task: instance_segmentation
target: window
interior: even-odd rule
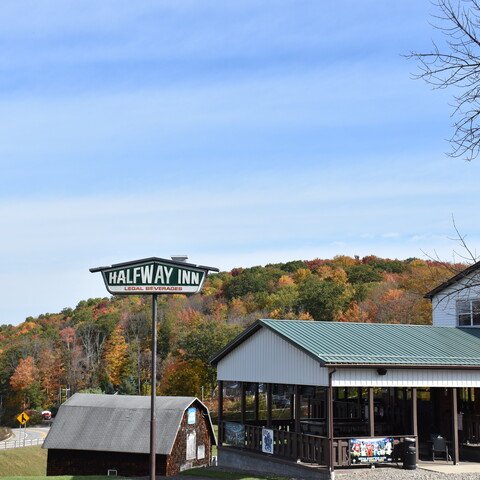
[[[457,310],[458,326],[480,326],[480,300],[465,300],[457,301]]]

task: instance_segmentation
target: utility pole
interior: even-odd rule
[[[70,388],[60,388],[60,406],[62,403],[62,391],[65,391],[65,400],[69,399],[68,398],[68,393],[70,390]]]

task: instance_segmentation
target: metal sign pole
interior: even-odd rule
[[[102,267],[90,268],[90,273],[101,272],[108,292],[114,295],[134,295],[145,294],[152,295],[152,351],[151,408],[150,443],[150,480],[155,480],[156,476],[156,415],[155,411],[156,391],[157,321],[157,294],[181,294],[188,295],[200,292],[209,271],[218,272],[219,268],[190,264],[185,261],[189,258],[184,255],[177,255],[170,260],[154,257]]]
[[[150,480],[155,480],[156,476],[156,413],[155,409],[156,397],[156,379],[157,373],[156,368],[157,346],[157,294],[153,294],[152,297],[152,361],[151,373],[152,371],[151,380],[151,417],[150,440]]]

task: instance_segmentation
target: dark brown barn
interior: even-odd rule
[[[119,476],[145,476],[149,475],[150,427],[150,397],[88,394],[75,394],[61,406],[50,431],[43,445],[48,451],[47,476],[64,475],[106,475],[109,470],[116,470]],[[215,442],[215,436],[207,407],[195,397],[156,397],[157,440],[156,474],[164,476],[173,475],[190,468],[209,465],[211,461],[212,446]]]

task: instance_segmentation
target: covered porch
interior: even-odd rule
[[[420,460],[459,462],[480,460],[480,450],[478,433],[480,415],[475,412],[479,405],[475,401],[476,389],[457,388],[331,387],[332,409],[333,422],[330,426],[328,405],[329,387],[219,381],[219,441],[221,445],[244,449],[254,452],[266,453],[262,434],[266,428],[272,432],[272,455],[286,459],[325,466],[344,467],[355,464],[352,448],[356,439],[359,446],[371,438],[392,440],[390,461],[403,464],[405,460],[405,438],[415,440],[415,464]],[[448,451],[433,451],[433,438],[439,435],[444,437]],[[373,450],[370,460],[379,459]],[[334,434],[329,436],[329,425]]]
[[[425,350],[415,355],[412,345],[418,350],[420,341],[415,336],[423,338],[426,333],[442,334],[444,344],[457,334],[456,329],[397,325],[341,324],[332,323],[262,320],[256,323],[213,360],[218,367],[219,389],[219,442],[223,448],[322,467],[331,473],[335,469],[382,462],[398,463],[412,469],[421,460],[457,464],[462,460],[479,461],[480,377],[479,364],[473,366],[470,358],[457,355],[446,360],[441,351],[431,358]],[[410,357],[403,356],[397,333],[408,336]],[[384,352],[380,357],[378,353],[378,336],[385,336]],[[350,354],[334,354],[335,344],[344,352],[346,343],[351,348]],[[440,452],[434,439],[439,437],[444,440],[445,449]],[[467,336],[461,340],[475,343],[475,348],[480,348],[477,338]],[[363,332],[368,330],[373,336],[368,341]],[[361,356],[355,352],[357,346],[363,347]],[[312,337],[319,340],[318,345],[312,345]],[[311,353],[315,349],[322,351],[322,355]],[[399,349],[392,355],[392,346]]]

